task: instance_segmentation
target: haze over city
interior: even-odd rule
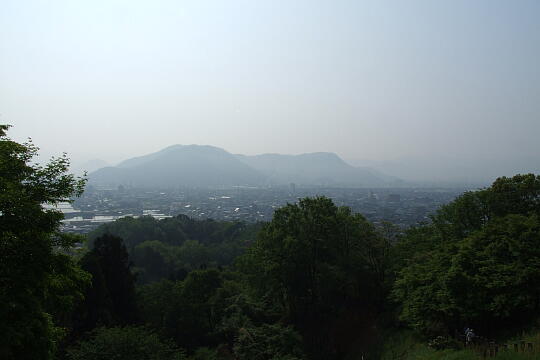
[[[393,176],[420,181],[491,182],[496,176],[539,171],[540,131],[539,2],[535,1],[243,1],[7,1],[2,1],[0,43],[0,122],[14,125],[9,135],[19,141],[31,136],[45,158],[67,152],[76,168],[95,158],[112,165],[129,158],[154,152],[174,144],[214,145],[235,154],[334,152],[352,165],[369,166]]]

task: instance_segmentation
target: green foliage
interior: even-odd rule
[[[165,280],[159,281],[137,287],[137,305],[142,321],[153,328],[166,330],[164,321],[166,316],[168,317],[170,311],[176,294],[175,281]]]
[[[47,312],[51,314],[58,324],[66,327],[70,325],[71,321],[71,313],[78,303],[84,299],[85,290],[91,283],[91,274],[83,270],[75,261],[71,256],[57,252],[52,256],[52,270],[48,277],[48,283],[46,289],[46,306]]]
[[[81,259],[81,267],[92,275],[92,286],[87,289],[84,302],[80,306],[74,315],[74,326],[77,334],[94,328],[99,325],[124,325],[133,323],[137,318],[137,314],[135,294],[135,278],[132,273],[127,251],[121,238],[109,235],[105,235],[95,239],[94,248]]]
[[[104,224],[88,235],[90,245],[98,237],[104,234],[110,234],[123,238],[135,265],[139,283],[143,284],[165,278],[182,279],[187,272],[204,267],[212,267],[230,265],[235,258],[244,252],[248,245],[254,241],[261,224],[253,224],[249,225],[241,222],[231,222],[208,220],[195,220],[183,215],[172,218],[157,221],[151,217],[129,218],[124,218],[109,224]]]
[[[386,266],[389,244],[363,216],[351,213],[349,208],[338,208],[326,197],[301,199],[298,204],[289,204],[275,212],[273,220],[263,228],[255,245],[238,264],[247,277],[260,298],[274,305],[274,309],[299,329],[312,358],[333,358],[337,351],[331,343],[336,340],[329,336],[327,328],[332,328],[343,314],[362,309],[375,312],[382,302],[386,293]],[[364,323],[354,324],[360,328],[372,326],[367,317]]]
[[[248,225],[242,222],[236,222],[216,221],[211,219],[201,220],[192,219],[185,215],[179,215],[175,217],[161,220],[156,220],[152,217],[144,216],[136,219],[129,217],[123,218],[111,223],[102,225],[96,230],[89,234],[90,245],[94,239],[104,234],[110,234],[118,236],[124,239],[126,246],[130,252],[139,244],[145,241],[159,241],[171,245],[178,246],[183,244],[187,240],[195,240],[206,246],[213,244],[217,244],[234,239],[243,238],[244,233],[254,232],[250,230],[261,226]]]
[[[456,340],[450,337],[446,336],[438,336],[428,341],[428,342],[427,346],[431,348],[436,350],[453,349],[457,349],[459,348],[461,344]]]
[[[192,359],[212,359],[219,355],[219,358],[234,358],[232,354],[238,358],[240,357],[233,348],[245,353],[258,351],[268,355],[272,349],[279,347],[281,340],[285,344],[294,340],[297,347],[301,345],[298,335],[290,328],[274,327],[267,329],[264,322],[269,320],[262,306],[251,299],[234,273],[221,273],[214,269],[192,271],[183,281],[174,281],[164,280],[138,287],[138,302],[142,318],[145,323],[175,340],[178,345],[187,349],[192,354]],[[247,329],[253,330],[260,338],[260,344],[253,344],[242,337]],[[292,348],[288,345],[275,355],[284,354]],[[281,330],[284,338],[280,340],[278,334]],[[264,339],[263,333],[274,338]],[[294,333],[294,338],[289,336]]]
[[[446,241],[459,240],[480,229],[493,219],[511,214],[529,215],[534,214],[540,214],[540,175],[529,174],[525,175],[517,175],[511,178],[503,177],[497,179],[489,188],[478,191],[465,193],[449,204],[443,206],[433,218],[433,222],[442,240]]]
[[[280,315],[272,313],[271,308],[266,304],[251,296],[249,289],[241,279],[238,273],[233,273],[231,277],[223,282],[223,284],[217,291],[213,301],[216,314],[220,320],[216,328],[216,334],[229,344],[233,344],[237,337],[240,329],[260,325],[264,323],[273,323]]]
[[[183,281],[171,281],[165,280],[140,287],[138,294],[138,301],[142,319],[147,324],[157,329],[162,329],[165,334],[173,339],[181,346],[191,351],[201,346],[214,345],[213,336],[219,320],[215,309],[214,298],[223,281],[220,273],[215,269],[192,271]]]
[[[529,216],[517,215],[510,215],[492,220],[485,228],[464,239],[460,244],[448,272],[448,277],[446,281],[457,306],[461,309],[463,317],[479,322],[486,321],[489,326],[489,320],[506,319],[512,320],[516,323],[539,315],[540,290],[540,222],[537,214]]]
[[[200,348],[198,348],[193,355],[187,360],[217,360],[219,359],[217,351],[215,350],[204,347]]]
[[[246,328],[241,328],[234,345],[234,352],[238,360],[296,360],[304,359],[301,337],[292,327],[284,327],[278,324],[271,325],[263,324],[263,326]]]
[[[177,247],[168,245],[155,239],[154,241],[144,241],[135,247],[132,254],[132,258],[135,264],[139,264],[142,266],[136,269],[138,281],[141,283],[146,283],[159,280],[170,276],[174,270],[174,264]]]
[[[388,338],[383,352],[379,358],[382,360],[478,360],[482,358],[480,354],[470,350],[450,348],[440,349],[436,349],[425,344],[425,342],[420,340],[409,334],[403,335],[399,334],[392,337],[393,338]]]
[[[402,306],[401,319],[417,330],[429,334],[445,334],[469,325],[485,334],[496,332],[498,328],[516,327],[528,323],[540,315],[540,231],[540,178],[533,175],[519,175],[512,178],[499,178],[490,188],[465,194],[442,208],[434,218],[433,224],[409,232],[397,247],[407,259],[403,261],[394,288],[394,296]]]
[[[70,201],[70,197],[80,195],[84,187],[85,180],[67,173],[69,162],[65,154],[58,158],[53,158],[47,165],[31,164],[32,160],[37,154],[38,150],[31,142],[20,144],[9,139],[6,135],[8,125],[0,125],[0,334],[0,359],[48,359],[52,357],[57,343],[63,331],[56,327],[62,319],[53,317],[69,309],[80,295],[82,289],[88,280],[88,276],[75,267],[70,258],[59,253],[62,247],[68,247],[72,245],[71,239],[59,234],[60,221],[63,217],[59,211],[43,209],[43,204],[53,205],[63,201]],[[60,305],[66,307],[61,311],[57,311]]]
[[[112,359],[119,360],[182,360],[186,359],[184,352],[176,347],[169,341],[163,340],[153,332],[141,327],[128,327],[99,328],[95,330],[88,339],[80,341],[77,346],[68,350],[68,359],[73,360],[108,360]]]

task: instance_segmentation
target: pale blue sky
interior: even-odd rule
[[[501,158],[501,166],[511,164],[515,158],[531,157],[533,168],[540,156],[540,1],[511,0],[339,1],[285,1],[123,0],[63,1],[1,0],[0,15],[0,122],[13,124],[12,137],[22,139],[31,136],[47,156],[67,151],[75,162],[98,158],[113,162],[160,149],[171,144],[211,144],[235,153],[254,154],[267,152],[296,153],[330,150],[349,160],[393,160],[405,158],[445,159],[476,161]]]

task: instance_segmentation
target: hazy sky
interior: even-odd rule
[[[1,0],[0,19],[0,122],[15,125],[9,134],[18,141],[30,135],[46,156],[67,151],[75,162],[98,158],[112,162],[157,150],[172,144],[211,144],[235,153],[253,154],[269,152],[294,153],[332,150],[346,159],[391,160],[407,158],[497,159],[508,161],[521,157],[540,160],[540,0],[362,1],[316,0],[175,1],[141,0],[63,1]]]

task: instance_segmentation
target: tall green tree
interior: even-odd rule
[[[32,162],[39,149],[30,142],[22,144],[14,141],[7,137],[6,132],[10,126],[0,124],[0,335],[0,359],[51,359],[61,331],[55,324],[55,319],[47,307],[60,301],[67,307],[71,306],[75,298],[80,296],[83,287],[88,278],[83,272],[76,271],[70,258],[62,254],[58,249],[71,247],[75,238],[62,235],[59,230],[62,218],[62,213],[54,209],[45,209],[43,205],[54,205],[80,195],[84,189],[85,180],[68,174],[69,161],[66,155],[53,159],[43,166]]]
[[[81,259],[81,266],[92,275],[92,285],[87,289],[84,301],[74,315],[77,333],[90,330],[100,325],[126,325],[134,323],[137,318],[137,311],[135,293],[135,277],[131,271],[131,265],[127,251],[121,238],[110,235],[103,235],[95,240],[93,249]]]
[[[276,211],[272,221],[263,228],[255,245],[241,262],[243,269],[261,298],[275,306],[275,310],[296,327],[303,336],[307,353],[314,359],[329,359],[339,357],[339,352],[346,350],[335,347],[342,327],[350,326],[370,328],[373,324],[369,322],[369,316],[356,316],[360,313],[376,313],[385,294],[386,261],[388,249],[387,242],[361,214],[353,214],[348,207],[336,207],[330,199],[323,197],[302,199],[296,204],[290,204]],[[352,324],[346,322],[362,317],[367,321],[362,324]]]

